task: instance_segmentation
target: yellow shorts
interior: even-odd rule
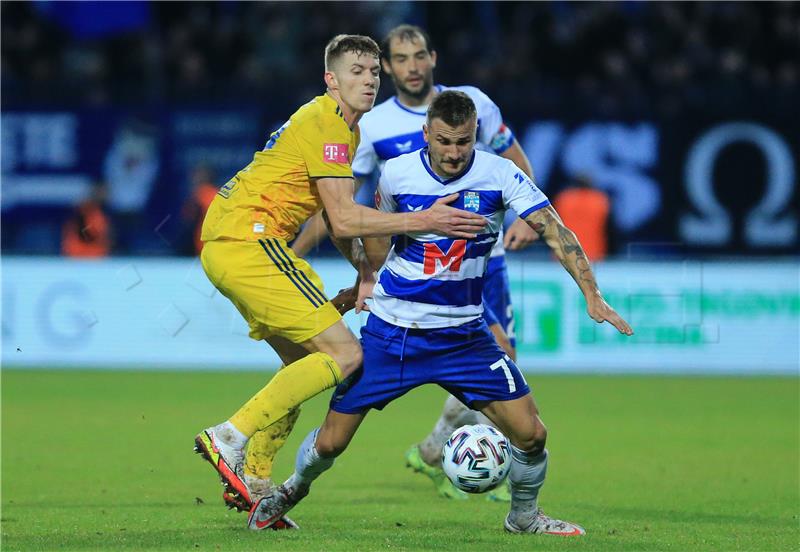
[[[201,255],[201,261],[208,278],[236,307],[249,324],[251,338],[261,340],[272,335],[278,335],[296,343],[301,343],[317,335],[340,320],[341,316],[325,296],[322,281],[306,261],[296,256],[283,239],[265,238],[254,242],[216,240],[205,243]]]

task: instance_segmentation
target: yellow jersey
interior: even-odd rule
[[[322,207],[314,179],[326,177],[353,177],[351,164],[359,143],[359,130],[349,128],[337,103],[331,96],[325,94],[315,98],[298,109],[287,122],[271,135],[263,150],[255,153],[253,161],[220,189],[210,206],[204,220],[201,237],[204,242],[222,239],[249,241],[273,236],[288,241],[293,239],[302,224]]]

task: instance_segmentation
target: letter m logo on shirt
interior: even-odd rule
[[[455,272],[459,271],[461,263],[466,251],[466,240],[461,239],[459,240],[454,240],[446,253],[442,251],[438,245],[434,243],[424,243],[424,258],[423,273],[428,275],[436,273],[437,261],[443,268],[449,266],[449,270]]]

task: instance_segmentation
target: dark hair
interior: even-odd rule
[[[330,70],[331,66],[343,56],[346,52],[355,52],[358,56],[365,55],[369,55],[380,58],[380,49],[377,44],[372,38],[362,35],[352,35],[340,34],[332,38],[326,46],[325,51],[325,69]]]
[[[426,49],[429,53],[433,50],[430,38],[426,31],[417,26],[408,24],[402,24],[390,30],[383,40],[381,46],[381,57],[388,61],[391,56],[391,40],[398,37],[400,41],[411,40],[420,38],[424,41]]]
[[[449,126],[454,127],[460,126],[472,119],[477,117],[477,113],[475,105],[471,98],[463,92],[454,90],[445,90],[435,96],[427,111],[427,123],[429,127],[433,119],[440,119]]]

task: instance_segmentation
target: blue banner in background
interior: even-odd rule
[[[262,127],[261,114],[258,110],[178,110],[170,114],[169,125],[168,155],[165,163],[169,168],[171,177],[181,188],[184,193],[188,193],[188,176],[194,168],[201,164],[211,167],[216,174],[220,186],[252,161],[254,152],[261,149],[271,130]]]
[[[3,247],[5,251],[45,254],[59,254],[61,226],[76,204],[88,197],[94,184],[104,183],[107,188],[106,205],[112,217],[139,219],[132,251],[150,254],[175,254],[171,247],[179,228],[182,205],[191,195],[191,172],[200,165],[212,168],[221,182],[249,163],[267,135],[261,126],[260,113],[254,110],[220,110],[110,109],[74,111],[8,111],[3,114],[2,137],[2,185]]]
[[[710,253],[756,255],[797,254],[799,247],[798,212],[799,129],[787,122],[759,120],[657,121],[580,121],[549,117],[515,125],[520,143],[532,162],[538,184],[552,199],[578,176],[586,176],[611,199],[611,232],[616,239],[615,256],[626,256],[632,247],[648,249],[654,243],[673,256]],[[124,222],[136,217],[135,240],[125,254],[174,254],[182,207],[192,194],[191,173],[198,165],[213,169],[217,186],[248,164],[279,123],[274,112],[255,107],[226,109],[162,108],[4,112],[2,129],[2,182],[3,250],[29,254],[58,254],[62,221],[95,183],[104,182],[108,187],[107,208]],[[359,198],[366,202],[371,197],[366,187]]]

